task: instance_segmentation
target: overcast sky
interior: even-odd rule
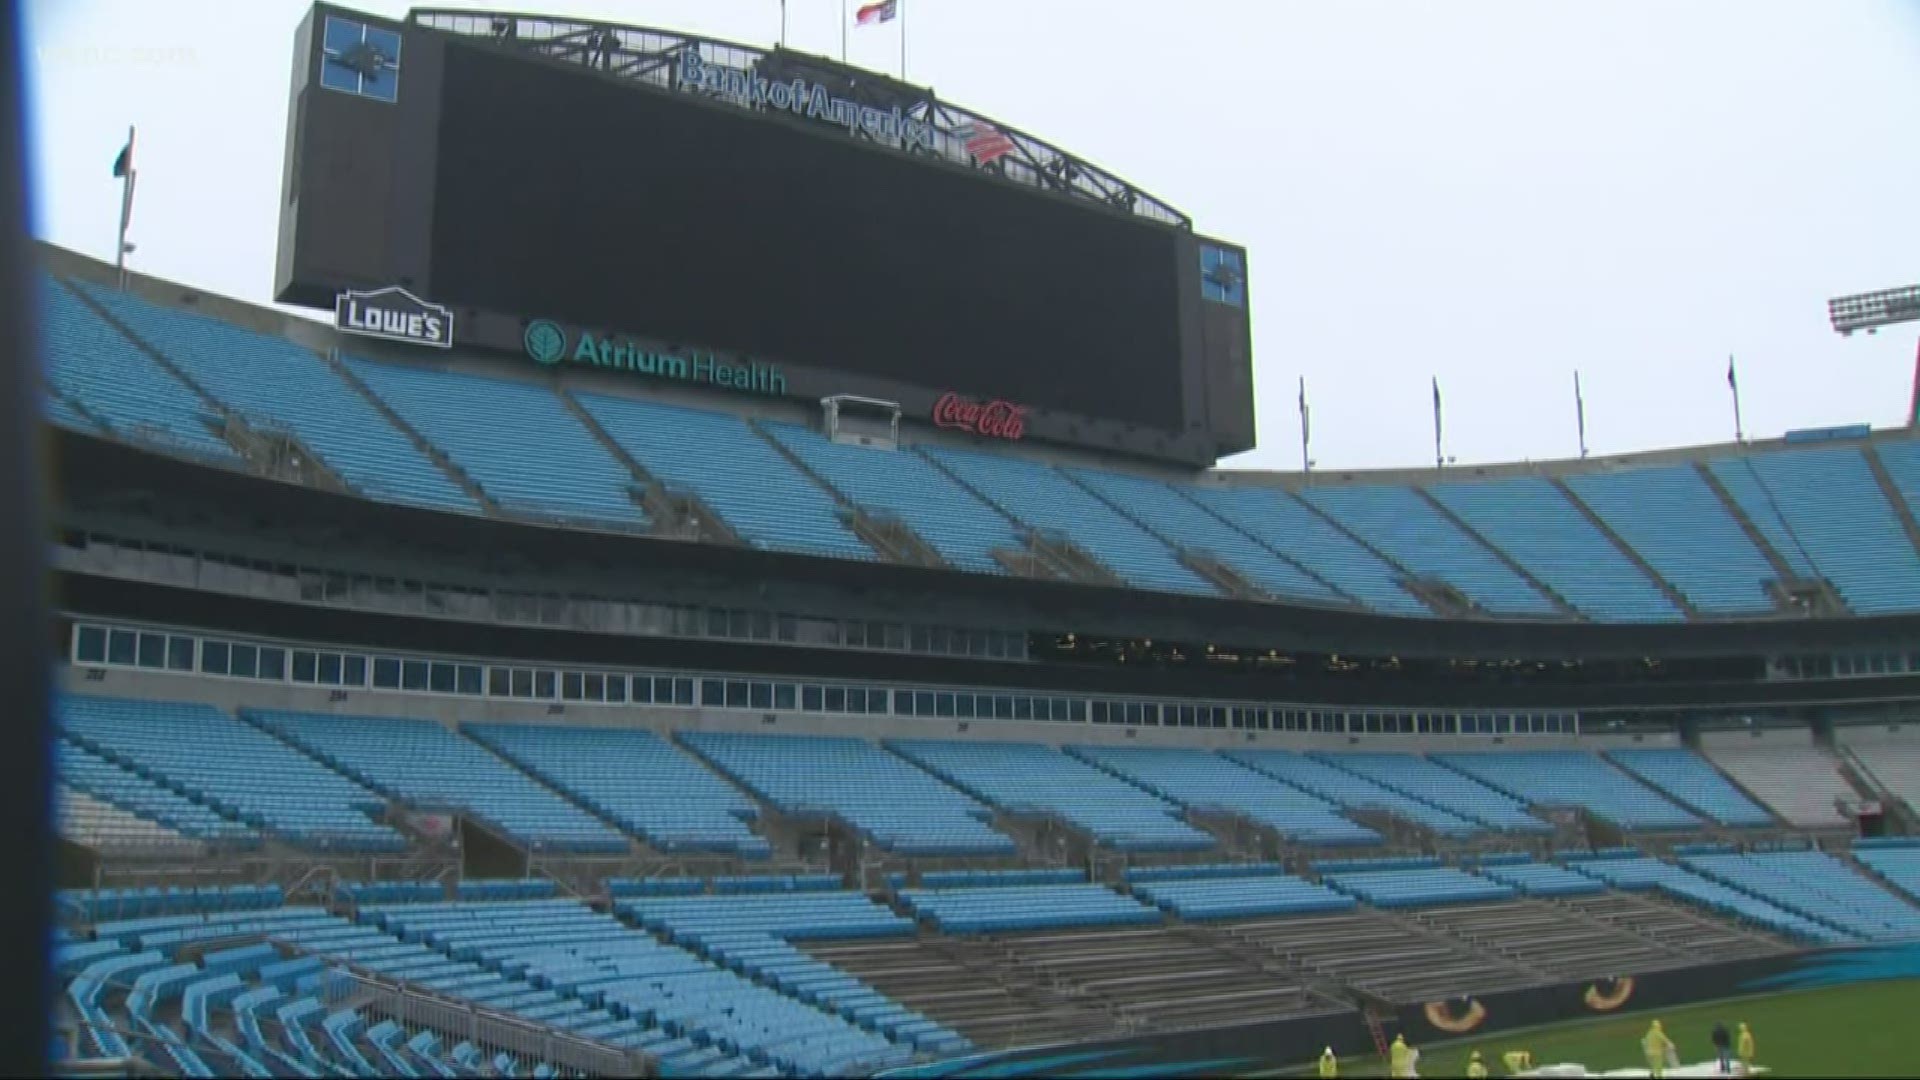
[[[850,32],[852,62],[893,71],[905,25],[909,79],[1101,164],[1190,214],[1200,230],[1248,245],[1260,448],[1227,464],[1291,469],[1300,466],[1297,378],[1306,377],[1316,461],[1327,469],[1417,465],[1432,462],[1431,376],[1441,381],[1448,452],[1462,462],[1572,456],[1576,448],[1572,376],[1582,373],[1590,447],[1600,454],[1728,439],[1733,428],[1726,359],[1736,354],[1748,435],[1851,422],[1904,422],[1920,324],[1843,340],[1827,328],[1824,302],[1833,295],[1920,282],[1920,0],[907,0],[900,23]],[[271,287],[294,29],[308,6],[295,0],[27,0],[38,236],[110,258],[119,200],[109,167],[130,123],[139,127],[138,270],[260,302]],[[537,9],[770,45],[780,32],[779,0],[599,0],[474,4],[448,0],[440,6]],[[790,0],[788,44],[829,55],[840,52],[841,0]],[[366,0],[348,6],[399,17],[406,4]]]

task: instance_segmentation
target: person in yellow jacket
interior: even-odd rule
[[[1736,1040],[1736,1054],[1750,1075],[1755,1058],[1756,1048],[1754,1037],[1746,1023],[1739,1022]]]
[[[1487,1067],[1482,1060],[1480,1051],[1476,1049],[1471,1052],[1466,1072],[1467,1077],[1471,1080],[1485,1080],[1489,1075]]]
[[[1654,1019],[1641,1041],[1644,1055],[1652,1078],[1656,1080],[1664,1076],[1669,1054],[1674,1052],[1674,1044],[1664,1031],[1660,1020]]]
[[[1390,1048],[1390,1075],[1394,1078],[1409,1078],[1414,1076],[1414,1051],[1405,1043],[1404,1034],[1397,1034]]]
[[[1327,1046],[1319,1060],[1318,1075],[1325,1080],[1338,1077],[1338,1061],[1330,1046]]]
[[[1503,1054],[1503,1059],[1507,1072],[1511,1075],[1517,1075],[1532,1068],[1532,1059],[1530,1051],[1522,1049],[1509,1050]]]

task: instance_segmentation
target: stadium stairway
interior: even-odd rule
[[[1219,813],[1232,814],[1274,834],[1285,843],[1311,847],[1375,847],[1383,842],[1379,833],[1342,815],[1334,802],[1206,750],[1183,748],[1068,746],[1066,753],[1198,814]]]

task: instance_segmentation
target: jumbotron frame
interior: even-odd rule
[[[1033,188],[1092,202],[1191,232],[1189,216],[1087,161],[991,118],[939,100],[931,90],[821,57],[776,47],[773,51],[663,29],[500,12],[416,8],[407,15],[408,23],[425,29],[480,39],[668,91],[718,99],[755,112],[753,104],[677,85],[672,75],[683,53],[694,49],[704,62],[760,73],[776,80],[799,75],[829,87],[836,96],[884,111],[898,108],[904,116],[931,126],[935,148],[891,145],[861,129],[849,136],[902,153],[932,157]],[[989,125],[1012,141],[1013,151],[984,164],[974,161],[958,131],[972,124]]]

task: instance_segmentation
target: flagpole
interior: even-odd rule
[[[1300,380],[1299,404],[1301,424],[1301,439],[1303,474],[1310,476],[1313,464],[1310,454],[1310,420],[1303,375]]]
[[[779,47],[784,49],[787,36],[788,22],[788,7],[787,0],[780,0],[780,22]]]
[[[1442,410],[1441,397],[1436,375],[1433,379],[1434,439],[1436,469],[1444,468],[1444,456],[1442,450]]]
[[[127,165],[122,178],[123,186],[116,250],[116,270],[119,287],[124,290],[126,282],[125,257],[128,249],[127,236],[130,224],[130,215],[134,192],[136,170],[133,161],[133,149],[135,134],[135,127],[131,125],[125,150]]]
[[[900,60],[900,80],[905,83],[907,76],[907,37],[905,29],[905,23],[904,12],[907,5],[906,0],[897,0],[896,8],[899,25]]]
[[[1735,367],[1734,356],[1729,355],[1728,380],[1733,400],[1733,408],[1736,427],[1736,443],[1745,443],[1740,397]]]
[[[841,5],[842,12],[841,25],[841,61],[843,65],[847,63],[848,55],[848,16],[846,0],[842,0]]]
[[[1584,402],[1579,371],[1575,370],[1574,375],[1574,385],[1576,396],[1576,406],[1579,452],[1580,458],[1584,459],[1589,455],[1585,433],[1585,425]]]

